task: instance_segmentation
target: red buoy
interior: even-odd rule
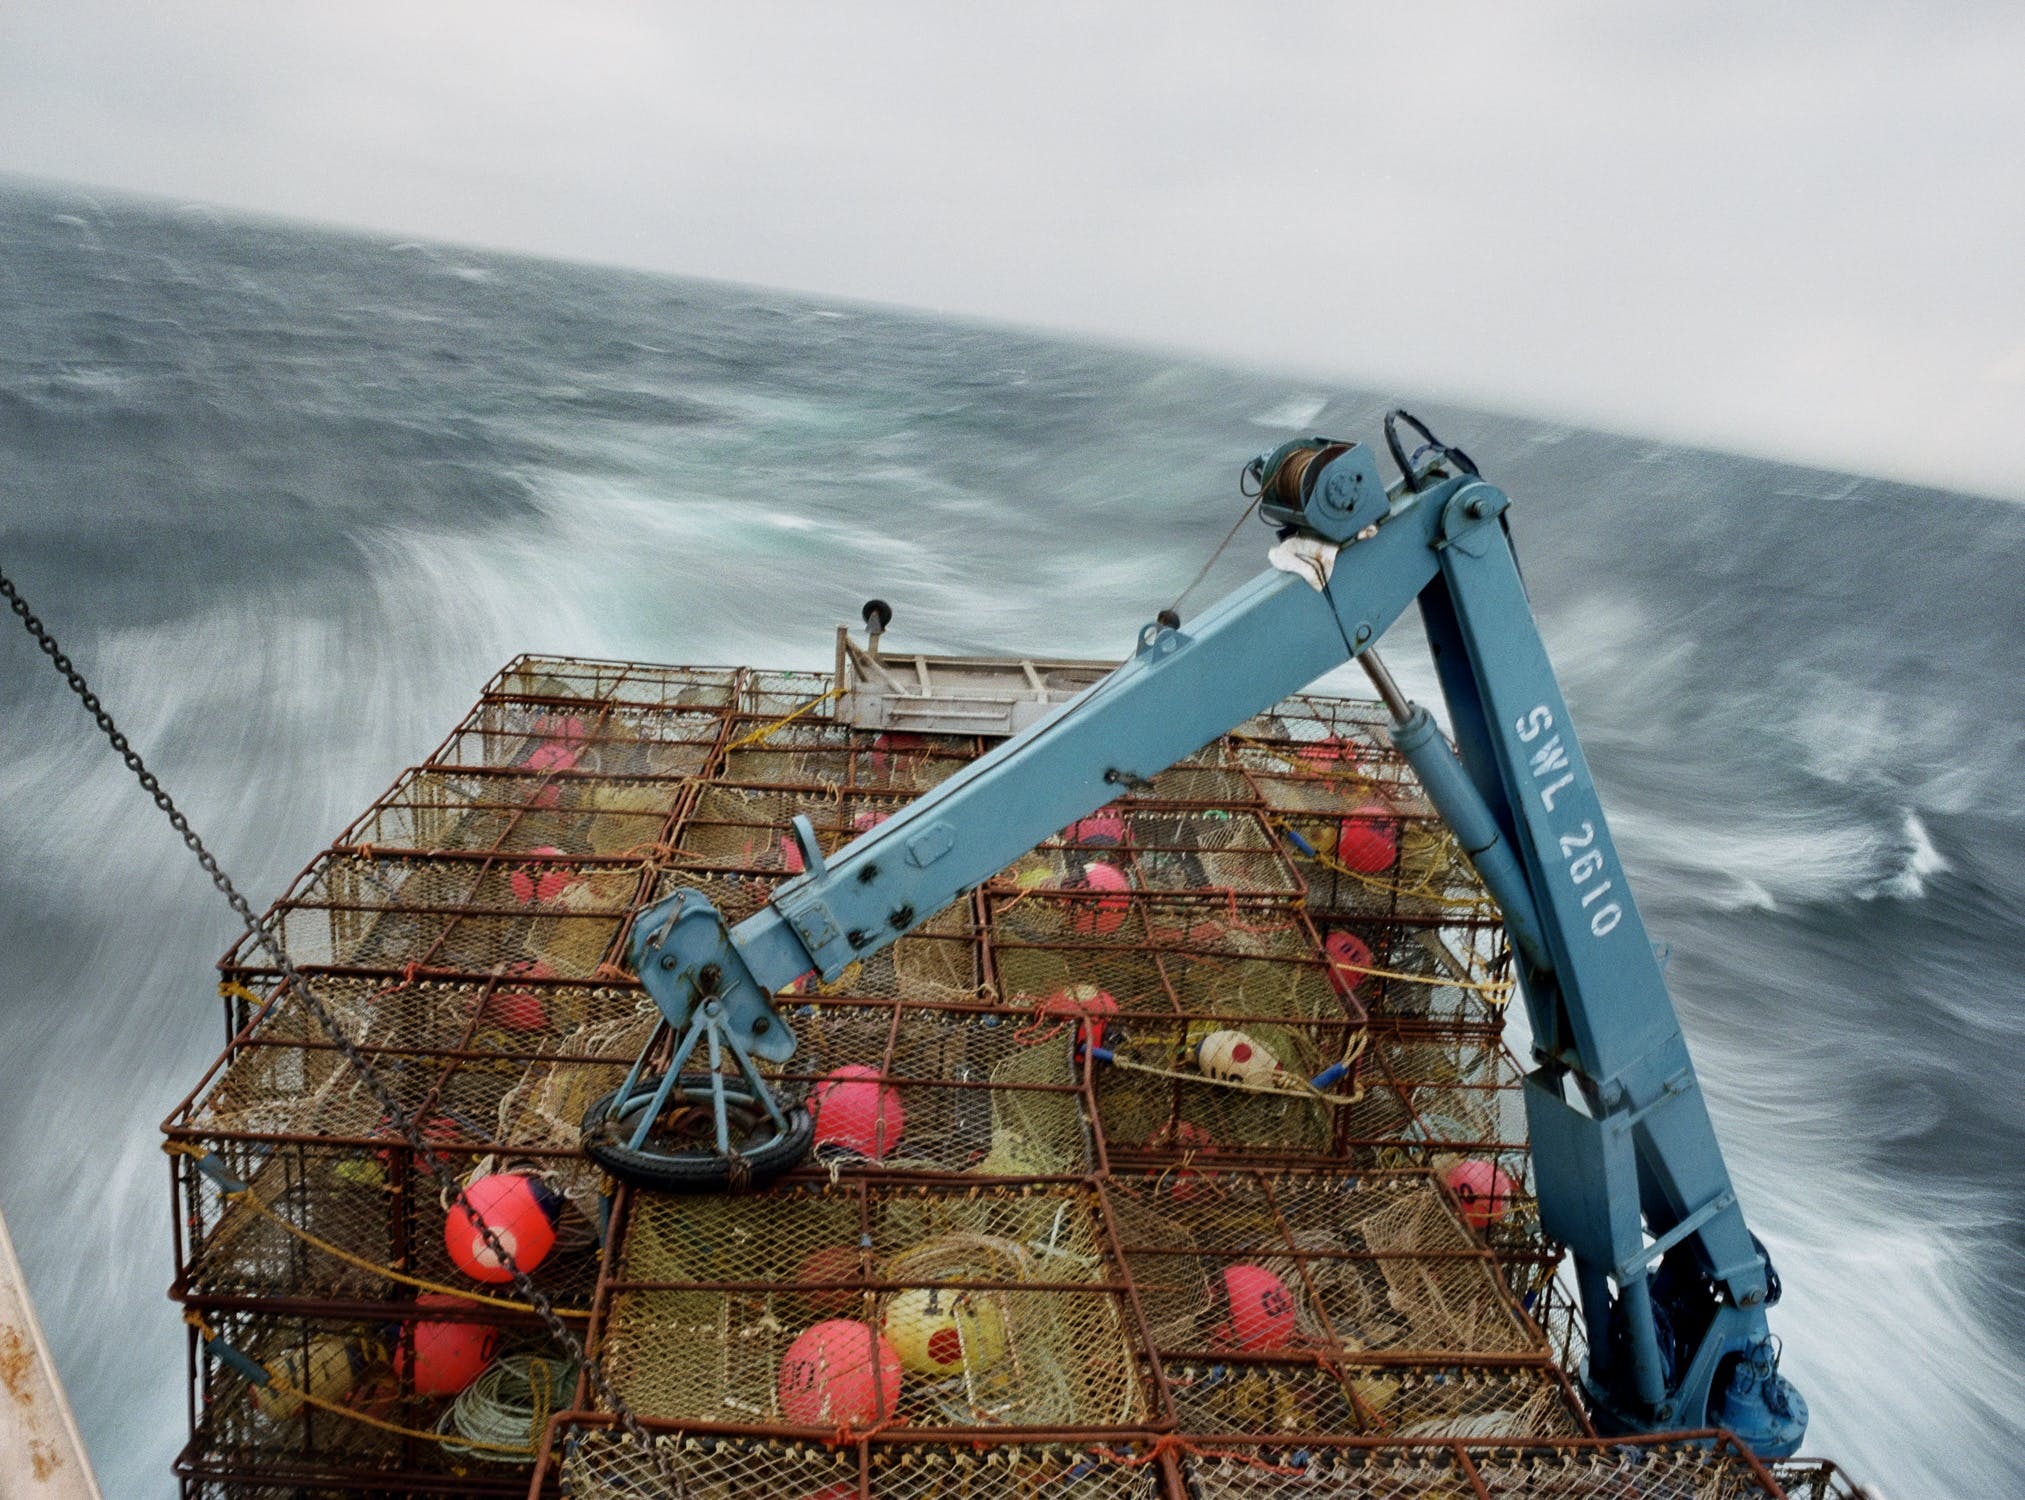
[[[841,1427],[867,1425],[889,1419],[896,1409],[902,1375],[901,1359],[886,1339],[864,1323],[839,1318],[817,1323],[795,1339],[782,1358],[778,1378],[778,1394],[781,1411],[789,1421],[806,1426]]]
[[[1109,992],[1089,983],[1070,986],[1052,995],[1043,1003],[1042,1014],[1049,1016],[1097,1018],[1086,1021],[1078,1027],[1077,1043],[1080,1047],[1103,1046],[1104,1016],[1115,1015],[1119,1009],[1118,1002]]]
[[[1367,802],[1354,809],[1340,822],[1336,850],[1337,860],[1348,869],[1361,874],[1379,874],[1391,869],[1397,857],[1399,845],[1399,820],[1391,809],[1378,802]]]
[[[912,751],[928,748],[930,742],[924,734],[901,731],[885,731],[874,737],[869,762],[874,771],[889,775],[900,759],[888,752],[895,751]]]
[[[906,1118],[898,1091],[882,1080],[876,1067],[853,1063],[830,1071],[810,1092],[809,1107],[815,1123],[814,1140],[816,1144],[841,1146],[874,1161],[882,1159],[897,1146]]]
[[[1517,1190],[1515,1181],[1493,1162],[1482,1159],[1465,1159],[1450,1166],[1443,1179],[1459,1201],[1464,1219],[1473,1227],[1483,1229],[1501,1221],[1508,1213]]]
[[[489,1227],[522,1271],[533,1271],[553,1248],[563,1199],[541,1179],[524,1173],[496,1173],[478,1178],[464,1192],[472,1213],[454,1204],[445,1222],[445,1242],[449,1255],[459,1269],[479,1282],[497,1284],[511,1281],[511,1274],[479,1231],[479,1221]]]
[[[485,1001],[481,1020],[511,1031],[535,1031],[545,1029],[548,1021],[546,1004],[539,990],[513,981],[554,977],[553,970],[540,959],[523,958],[509,962],[492,993]]]
[[[1264,1268],[1253,1264],[1237,1264],[1226,1268],[1222,1274],[1224,1298],[1228,1305],[1228,1319],[1215,1330],[1217,1339],[1248,1353],[1283,1348],[1296,1320],[1296,1305],[1283,1280]]]
[[[510,884],[515,895],[524,905],[548,904],[559,898],[577,879],[575,872],[569,869],[540,864],[531,864],[515,868],[510,875]],[[546,855],[561,859],[568,858],[564,850],[551,846],[540,846],[528,851],[534,855]]]
[[[1354,998],[1357,988],[1374,962],[1372,950],[1363,940],[1347,930],[1337,929],[1329,932],[1324,940],[1323,947],[1328,960],[1331,983],[1337,994],[1344,999]]]
[[[528,769],[545,772],[554,772],[573,769],[583,755],[587,730],[583,719],[577,716],[547,715],[537,720],[533,731],[541,739],[523,762]]]
[[[433,1320],[415,1322],[410,1338],[398,1342],[393,1363],[396,1376],[411,1377],[416,1395],[438,1397],[457,1395],[471,1384],[493,1359],[499,1340],[498,1330],[485,1324]],[[419,1305],[443,1307],[470,1306],[461,1299],[440,1293],[425,1293],[416,1298]]]

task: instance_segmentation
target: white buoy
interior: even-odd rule
[[[1209,1077],[1260,1086],[1271,1084],[1282,1069],[1280,1062],[1267,1048],[1246,1033],[1234,1030],[1219,1030],[1204,1036],[1197,1048],[1196,1061],[1198,1069]]]

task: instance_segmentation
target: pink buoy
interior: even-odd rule
[[[1346,930],[1336,929],[1328,933],[1324,940],[1323,947],[1328,960],[1331,983],[1338,995],[1345,999],[1352,999],[1367,970],[1373,966],[1374,956],[1370,947],[1354,934]]]
[[[830,1071],[810,1092],[809,1108],[814,1118],[814,1144],[839,1146],[873,1160],[881,1160],[897,1146],[906,1118],[898,1091],[882,1081],[877,1068],[853,1063]]]
[[[1444,1175],[1444,1180],[1459,1202],[1464,1219],[1473,1227],[1483,1229],[1501,1221],[1509,1211],[1517,1189],[1515,1181],[1491,1161],[1473,1158],[1456,1162]]]
[[[528,864],[514,869],[510,875],[510,884],[515,896],[525,905],[546,905],[558,899],[577,879],[576,873],[570,869],[540,864]],[[553,856],[558,859],[567,859],[565,851],[553,846],[539,846],[528,851],[531,855]]]
[[[545,1029],[548,1019],[546,1006],[539,990],[509,983],[509,979],[536,979],[553,977],[553,971],[542,960],[522,958],[506,965],[506,973],[485,1003],[483,1019],[510,1031],[536,1031]]]
[[[1090,891],[1110,893],[1095,901],[1079,901],[1074,903],[1069,915],[1070,927],[1078,934],[1088,936],[1108,936],[1123,926],[1130,909],[1129,893],[1132,885],[1124,872],[1107,863],[1092,862],[1084,866],[1082,879],[1055,888],[1073,891]]]
[[[524,1173],[494,1173],[479,1178],[464,1190],[470,1213],[463,1206],[453,1205],[447,1217],[444,1232],[447,1252],[460,1271],[480,1282],[496,1284],[509,1282],[512,1275],[480,1231],[479,1222],[490,1228],[521,1271],[533,1271],[553,1248],[563,1200],[542,1180]]]
[[[1226,1268],[1222,1274],[1224,1296],[1228,1305],[1228,1318],[1216,1331],[1216,1336],[1224,1343],[1249,1353],[1279,1349],[1285,1345],[1296,1320],[1296,1305],[1283,1280],[1264,1268],[1253,1264],[1237,1264]]]
[[[1129,832],[1124,819],[1116,814],[1098,813],[1077,821],[1067,831],[1067,841],[1072,844],[1095,848],[1108,848],[1121,847],[1128,842]]]
[[[1361,874],[1379,874],[1391,869],[1397,857],[1399,845],[1399,820],[1391,809],[1377,802],[1368,802],[1354,809],[1340,822],[1336,850],[1336,858],[1348,869]]]
[[[797,1337],[783,1356],[778,1375],[778,1397],[783,1416],[800,1425],[837,1428],[867,1425],[889,1419],[896,1409],[902,1376],[900,1357],[886,1339],[862,1322],[833,1318],[816,1324]]]
[[[457,1395],[475,1381],[495,1356],[499,1338],[498,1329],[483,1324],[442,1320],[416,1321],[409,1338],[399,1341],[392,1364],[397,1377],[412,1377],[413,1391],[420,1396],[441,1397]],[[469,1307],[462,1299],[439,1293],[424,1293],[417,1298],[418,1305],[440,1307]]]
[[[533,732],[542,738],[523,762],[528,770],[555,772],[573,769],[583,755],[587,731],[583,720],[576,716],[549,715],[536,721]]]

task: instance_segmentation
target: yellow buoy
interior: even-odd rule
[[[902,1291],[889,1299],[884,1316],[884,1332],[907,1370],[924,1375],[945,1376],[967,1371],[974,1375],[990,1370],[1005,1352],[1005,1326],[992,1294],[948,1286],[930,1286]]]

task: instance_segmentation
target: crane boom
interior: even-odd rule
[[[660,1032],[617,1097],[644,1101],[632,1146],[641,1147],[686,1058],[705,1041],[715,1076],[727,1049],[755,1098],[782,1121],[755,1063],[792,1056],[793,1034],[770,998],[813,970],[828,980],[905,934],[1040,842],[1348,660],[1363,657],[1393,716],[1392,736],[1497,901],[1511,937],[1536,1044],[1524,1090],[1544,1232],[1570,1249],[1590,1338],[1584,1381],[1599,1424],[1616,1433],[1725,1426],[1771,1457],[1793,1453],[1806,1426],[1806,1405],[1780,1374],[1765,1315],[1779,1285],[1764,1251],[1745,1226],[1655,953],[1622,870],[1594,784],[1528,604],[1505,519],[1510,500],[1461,455],[1430,440],[1435,462],[1418,471],[1406,461],[1387,422],[1402,478],[1388,489],[1369,446],[1310,438],[1253,461],[1267,518],[1283,528],[1270,568],[1186,626],[1170,615],[1143,627],[1130,660],[1068,703],[826,859],[804,819],[795,827],[806,867],[754,915],[730,929],[700,892],[677,892],[635,917],[631,955],[676,1044],[661,1078],[640,1086]],[[1455,744],[1397,690],[1371,648],[1416,601],[1431,645]],[[729,1151],[719,1086],[719,1150]]]

